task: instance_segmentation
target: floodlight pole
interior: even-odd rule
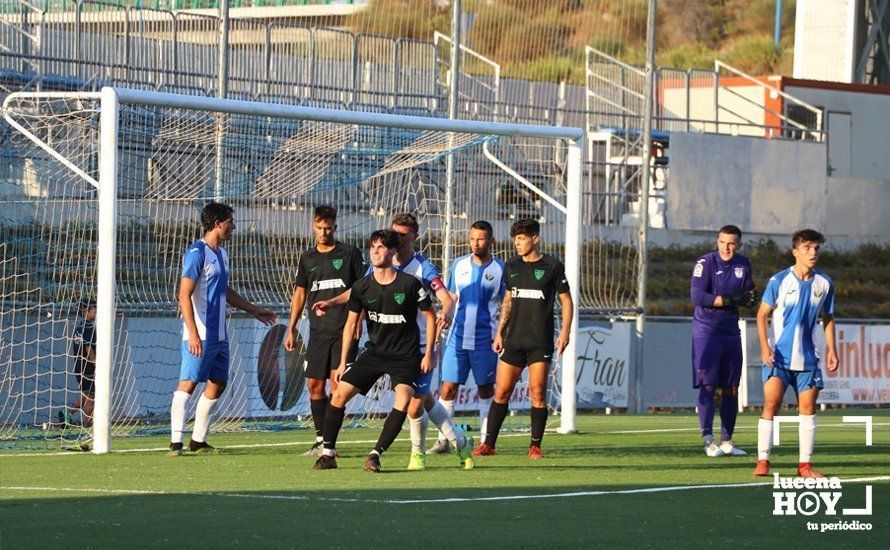
[[[448,114],[449,119],[457,119],[459,100],[459,85],[461,34],[461,0],[452,0],[451,40]],[[453,200],[454,154],[449,152],[446,159],[445,204],[444,220],[442,228],[443,234],[443,258],[442,262],[443,274],[447,276],[450,269],[452,254]],[[449,150],[452,149],[450,136],[449,138]]]

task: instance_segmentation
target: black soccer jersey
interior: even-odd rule
[[[520,257],[515,257],[506,263],[506,285],[511,297],[511,312],[505,328],[505,347],[524,349],[539,348],[552,349],[554,344],[554,308],[556,296],[569,291],[569,286],[566,278],[563,263],[551,256],[546,254],[536,262],[526,262]]]
[[[88,347],[96,347],[96,333],[94,321],[88,321],[81,318],[76,325],[74,334],[72,340],[72,352],[76,358],[88,359]]]
[[[324,253],[320,252],[314,247],[302,254],[299,260],[296,281],[296,286],[305,288],[307,293],[306,307],[310,307],[317,302],[334,298],[353,286],[365,274],[365,267],[360,251],[353,246],[338,242],[332,250]],[[346,320],[347,310],[345,305],[328,310],[324,316],[318,316],[310,312],[309,319],[311,332],[320,337],[339,338]]]
[[[418,310],[432,307],[430,296],[417,278],[397,270],[396,280],[386,285],[379,284],[372,273],[353,285],[348,306],[350,310],[357,313],[364,310],[369,340],[367,348],[381,355],[400,358],[420,356],[420,341],[417,320]]]

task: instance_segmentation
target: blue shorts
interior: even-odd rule
[[[791,386],[794,390],[796,394],[814,387],[820,389],[824,388],[822,373],[821,369],[817,368],[809,371],[793,371],[779,367],[770,367],[765,364],[762,368],[762,380],[764,384],[772,377],[778,377],[783,383],[785,387]]]
[[[471,370],[477,386],[489,385],[495,383],[498,359],[497,355],[490,346],[474,350],[458,349],[456,345],[446,345],[442,365],[442,381],[462,385],[466,384]]]
[[[742,370],[742,347],[740,337],[700,336],[692,339],[692,349],[693,389],[705,385],[724,387],[739,387]]]
[[[187,380],[195,382],[205,382],[209,380],[220,381],[227,381],[229,377],[229,345],[227,341],[208,343],[202,340],[202,357],[196,357],[190,353],[188,340],[183,340],[181,346],[182,362],[181,367],[180,380]]]

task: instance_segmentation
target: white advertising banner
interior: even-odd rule
[[[631,322],[614,323],[609,327],[584,327],[578,330],[576,375],[577,408],[628,407],[629,372],[631,345]]]
[[[819,396],[819,402],[837,404],[873,404],[890,402],[890,325],[878,325],[840,324],[836,327],[838,357],[841,365],[833,374],[824,367],[825,347],[825,337],[821,325],[816,329],[816,345],[821,350],[824,387]]]

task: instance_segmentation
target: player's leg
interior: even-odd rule
[[[812,459],[814,448],[816,425],[816,405],[819,392],[823,385],[821,371],[817,370],[800,372],[792,374],[796,377],[796,384],[799,414],[799,457],[798,476],[820,478],[824,476],[813,468]]]
[[[536,361],[529,365],[529,388],[532,402],[531,415],[531,436],[529,450],[529,456],[533,459],[544,458],[541,449],[541,445],[545,429],[548,411],[546,398],[548,378],[550,363],[546,361],[541,361],[543,354],[532,358]],[[553,353],[549,350],[547,356]]]
[[[487,434],[487,420],[494,392],[494,383],[496,379],[498,359],[497,355],[489,346],[482,349],[474,350],[471,354],[471,366],[474,379],[477,385],[479,404],[480,426],[480,442],[484,441]]]
[[[408,406],[407,414],[409,421],[409,428],[411,443],[411,453],[409,459],[409,470],[424,470],[425,464],[426,440],[429,422],[425,402],[425,397],[431,391],[433,378],[435,373],[435,369],[425,374],[419,374],[414,381],[414,393]]]
[[[456,345],[446,345],[441,369],[443,384],[439,400],[439,404],[448,416],[453,421],[454,400],[460,385],[465,384],[469,374],[469,356],[467,350],[458,350]],[[449,439],[440,428],[437,442],[426,454],[446,454],[452,452],[452,446]],[[425,405],[432,420],[431,405],[427,401]]]
[[[316,436],[316,441],[305,454],[312,456],[317,456],[321,455],[323,426],[329,399],[325,388],[326,380],[331,376],[331,364],[335,354],[339,365],[339,356],[340,346],[336,340],[330,339],[324,339],[310,333],[309,342],[306,351],[306,362],[304,374],[307,381],[307,389],[309,396],[311,413]]]
[[[742,372],[742,351],[740,338],[734,338],[727,341],[725,345],[718,381],[721,388],[721,402],[720,406],[721,428],[720,450],[726,455],[731,456],[746,456],[746,452],[736,447],[732,439],[738,412],[738,389]]]
[[[522,352],[513,352],[504,349],[498,364],[495,391],[488,417],[486,440],[473,452],[473,456],[493,455],[498,435],[509,408],[509,400],[526,364],[526,354]],[[516,366],[511,363],[516,363],[523,366]]]
[[[763,381],[764,405],[762,415],[758,422],[758,461],[754,472],[754,476],[769,476],[769,462],[773,433],[773,418],[780,409],[787,382],[785,369],[764,366],[762,375]]]
[[[323,435],[322,450],[312,469],[320,470],[337,468],[336,457],[336,442],[345,417],[345,408],[349,401],[357,394],[367,392],[373,384],[373,382],[368,383],[364,377],[358,377],[353,381],[362,386],[359,387],[348,381],[342,380],[329,400],[323,423]]]
[[[219,342],[204,347],[205,362],[209,365],[208,379],[203,392],[196,405],[195,420],[192,434],[189,445],[189,450],[198,453],[212,453],[217,450],[206,442],[206,435],[211,424],[213,412],[228,383],[229,373],[229,349],[228,342]]]
[[[713,434],[713,421],[715,413],[715,396],[722,353],[720,342],[716,337],[693,337],[692,346],[693,368],[693,387],[699,390],[697,401],[697,410],[703,445],[707,456],[712,457],[722,456],[723,452],[714,441]]]
[[[364,470],[376,473],[381,471],[380,458],[396,439],[401,430],[407,415],[407,410],[414,393],[414,389],[410,383],[406,383],[397,376],[393,376],[394,392],[394,403],[393,408],[388,415],[378,440],[374,448],[369,454],[363,465]]]
[[[485,441],[488,431],[487,427],[489,412],[491,407],[494,394],[494,383],[477,386],[478,400],[478,410],[480,425],[480,444]]]
[[[463,431],[456,427],[451,416],[438,400],[436,400],[430,392],[423,398],[424,406],[431,421],[437,427],[439,431],[446,439],[448,446],[452,446],[456,449],[461,467],[471,470],[474,466],[474,462],[470,454],[473,449],[473,442],[472,437],[465,435]]]
[[[171,433],[170,456],[177,456],[181,454],[183,449],[182,436],[186,423],[186,406],[198,383],[207,381],[209,372],[205,365],[205,353],[200,357],[192,355],[189,349],[189,342],[185,339],[181,344],[181,370],[178,385],[173,395],[171,405]],[[202,341],[202,350],[206,349],[206,342]]]

